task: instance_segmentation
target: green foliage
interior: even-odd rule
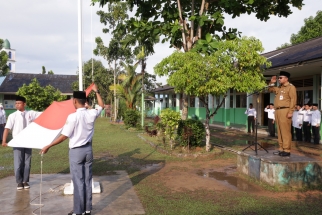
[[[175,139],[174,135],[180,119],[180,113],[177,112],[167,108],[168,109],[163,109],[161,112],[161,122],[158,123],[162,123],[165,128],[165,134],[170,140],[174,140]]]
[[[138,121],[140,117],[140,115],[138,111],[131,109],[129,109],[125,111],[124,116],[124,124],[128,127],[136,127],[136,126],[138,123]]]
[[[317,11],[316,15],[315,17],[311,16],[308,18],[304,19],[304,24],[298,32],[297,34],[292,34],[290,39],[290,43],[287,43],[283,44],[279,47],[276,48],[279,49],[284,48],[286,47],[297,44],[302,43],[314,38],[322,36],[322,11]]]
[[[218,50],[210,55],[202,55],[195,52],[176,52],[164,59],[158,64],[154,68],[156,74],[162,76],[168,76],[168,84],[174,87],[175,92],[179,93],[184,93],[188,95],[194,95],[200,97],[204,97],[209,94],[216,95],[225,95],[229,89],[234,89],[240,92],[252,92],[265,86],[265,80],[262,73],[265,67],[269,67],[270,65],[266,58],[260,55],[263,50],[261,42],[253,37],[225,41],[218,41]]]
[[[203,123],[201,121],[192,119],[188,119],[186,120],[180,120],[178,124],[178,128],[177,133],[179,141],[180,139],[180,144],[184,146],[187,146],[189,140],[189,145],[192,146],[201,146],[203,139],[204,141],[205,135],[205,127]],[[192,134],[189,138],[188,140],[188,137],[185,137],[185,127],[188,128],[190,128],[192,132]]]
[[[42,66],[42,74],[46,74],[46,70],[45,66]]]
[[[25,97],[27,101],[27,106],[33,110],[42,111],[48,107],[53,101],[62,101],[66,99],[67,98],[65,95],[61,95],[61,92],[50,85],[48,85],[45,87],[40,86],[39,82],[35,77],[29,85],[24,84],[23,86],[18,89],[17,95]]]
[[[126,2],[130,7],[130,11],[134,10],[135,16],[126,20],[120,25],[116,27],[115,31],[123,31],[123,35],[127,35],[126,39],[129,40],[137,38],[142,43],[151,45],[145,47],[150,53],[154,53],[153,44],[157,42],[156,38],[163,38],[161,43],[170,42],[170,46],[180,50],[189,51],[197,44],[201,46],[198,49],[202,50],[207,48],[212,49],[214,44],[210,45],[212,37],[216,40],[224,40],[233,39],[241,33],[235,28],[227,28],[224,21],[226,15],[236,18],[243,14],[249,14],[254,13],[257,18],[263,21],[267,21],[272,16],[282,16],[286,17],[292,13],[291,6],[301,9],[304,0],[287,0],[283,1],[269,0],[230,1],[226,0],[207,1],[175,0],[151,0],[147,1],[127,0]],[[102,5],[123,2],[122,0],[91,0],[94,4],[98,2]],[[199,39],[208,42],[202,44],[196,43]]]
[[[6,52],[4,51],[0,51],[0,71],[0,76],[4,76],[9,72],[9,68],[7,64],[8,58],[8,56]],[[3,48],[3,42],[4,42],[0,37],[0,50]]]

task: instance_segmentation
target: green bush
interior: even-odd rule
[[[203,141],[205,137],[205,127],[201,121],[193,119],[188,119],[186,120],[180,120],[178,126],[177,134],[178,136],[178,140],[179,140],[181,145],[183,146],[187,146],[188,144],[188,139],[189,141],[189,145],[192,146],[201,146]],[[185,133],[184,129],[185,127],[190,128],[192,132],[192,137],[191,135],[189,140],[184,134]]]
[[[161,122],[162,124],[165,128],[165,134],[170,140],[174,140],[175,138],[175,131],[177,127],[178,123],[178,122],[180,119],[180,113],[177,112],[168,108],[161,111]]]
[[[127,127],[136,127],[136,126],[138,123],[138,121],[140,117],[140,115],[138,111],[131,109],[129,109],[125,111],[124,116],[124,123],[126,126]]]

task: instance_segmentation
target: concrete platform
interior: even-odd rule
[[[305,156],[297,155],[291,153],[291,157],[282,157],[277,155],[273,155],[274,150],[268,150],[269,153],[263,150],[259,150],[257,156],[254,151],[250,149],[242,152],[238,152],[237,159],[237,170],[255,179],[260,181],[265,182],[273,186],[286,186],[298,188],[309,187],[313,186],[322,185],[322,161],[317,160],[313,158]]]
[[[65,183],[70,181],[71,176],[68,174],[43,174],[42,185],[42,195],[41,202],[43,206],[38,205],[40,202],[40,174],[36,174],[30,176],[30,190],[16,190],[15,178],[12,176],[0,180],[0,193],[1,197],[0,202],[1,207],[0,214],[3,215],[30,215],[34,214],[51,215],[65,215],[72,210],[73,202],[73,195],[63,195],[63,191]],[[103,192],[99,194],[93,194],[93,215],[106,215],[141,214],[145,214],[143,207],[132,186],[130,179],[125,171],[115,171],[112,175],[104,176],[94,177],[95,181],[100,183]]]

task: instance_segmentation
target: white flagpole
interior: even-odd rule
[[[82,91],[83,89],[83,78],[82,59],[82,5],[81,1],[83,0],[78,0],[78,49],[79,67],[79,91]]]

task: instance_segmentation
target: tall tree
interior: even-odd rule
[[[46,74],[46,70],[45,66],[42,66],[42,74]]]
[[[61,101],[66,100],[67,97],[65,95],[61,95],[61,92],[50,85],[48,85],[44,87],[41,86],[36,78],[35,77],[29,85],[24,84],[23,86],[18,89],[17,95],[22,96],[23,96],[27,99],[27,103],[28,107],[34,110],[41,111],[42,111],[48,107],[53,101]]]
[[[279,49],[284,48],[289,46],[305,42],[311,39],[322,36],[322,11],[317,11],[316,15],[315,17],[311,16],[308,18],[304,19],[304,24],[298,32],[297,34],[292,34],[290,39],[290,43],[285,43],[278,47],[276,48]]]
[[[209,54],[215,51],[219,40],[233,39],[241,33],[235,28],[227,28],[224,22],[225,14],[232,16],[234,18],[246,13],[248,14],[255,13],[257,18],[263,21],[267,21],[272,15],[286,17],[292,13],[291,6],[301,8],[303,4],[303,0],[285,0],[281,1],[271,0],[251,0],[247,1],[209,0],[153,0],[147,1],[127,0],[131,10],[135,10],[135,16],[126,21],[122,27],[126,26],[126,34],[136,38],[141,38],[141,40],[149,41],[153,40],[157,37],[163,38],[162,43],[168,41],[171,47],[187,52],[193,49]],[[101,6],[112,2],[119,2],[122,0],[92,0],[93,3],[99,2]],[[187,117],[187,99],[184,99],[183,119]]]
[[[9,68],[7,64],[8,58],[8,56],[6,52],[5,51],[1,51],[3,47],[3,42],[4,42],[0,37],[0,76],[4,76],[9,72]]]
[[[156,74],[161,75],[165,75],[169,76],[168,83],[174,87],[175,92],[182,92],[188,95],[198,96],[201,102],[205,104],[206,112],[206,120],[205,124],[206,130],[206,147],[208,152],[210,149],[210,135],[209,122],[211,117],[215,115],[224,102],[230,88],[240,92],[252,92],[260,89],[265,86],[265,80],[262,73],[265,67],[269,67],[270,65],[266,58],[259,54],[264,50],[260,41],[254,38],[245,38],[226,41],[220,41],[217,46],[217,51],[209,55],[200,54],[196,52],[176,52],[164,59],[154,67]],[[206,98],[210,95],[222,96],[222,100],[218,106],[211,112]]]

